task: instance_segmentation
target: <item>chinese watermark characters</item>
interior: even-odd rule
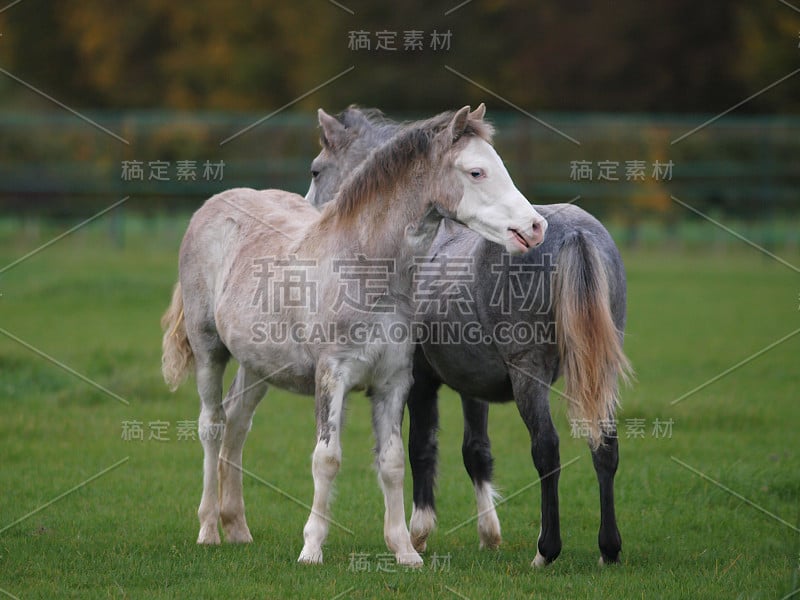
[[[401,567],[398,567],[395,555],[390,553],[384,553],[376,554],[351,552],[347,569],[350,572],[373,573],[397,573]],[[451,564],[451,553],[443,555],[435,553],[429,559],[429,568],[433,571],[444,572],[450,570]],[[406,566],[401,569],[411,571],[412,567]]]
[[[452,39],[452,30],[441,31],[434,29],[431,33],[420,30],[393,31],[385,30],[372,32],[364,30],[352,30],[348,32],[348,49],[352,51],[395,52],[422,52],[426,50],[437,52],[450,50]]]
[[[180,420],[174,423],[168,421],[158,420],[145,422],[138,420],[123,420],[121,424],[121,440],[126,441],[145,441],[168,442],[173,440],[180,441],[196,441],[198,437],[198,420]],[[218,431],[210,431],[206,433],[214,439],[221,439],[222,425]],[[171,432],[174,425],[174,439]]]
[[[223,181],[225,161],[214,162],[207,160],[201,163],[195,160],[177,160],[174,164],[170,161],[158,160],[152,161],[126,160],[121,162],[120,178],[124,181],[178,181],[188,182],[201,180],[210,181]]]
[[[601,160],[596,162],[585,160],[575,160],[570,162],[570,179],[574,181],[614,181],[645,182],[648,178],[654,181],[672,181],[674,162],[670,160],[666,162],[656,160],[651,163],[641,160],[627,160],[622,162],[613,160]]]
[[[644,439],[648,433],[654,439],[672,439],[674,420],[655,418],[649,424],[645,418],[626,418],[623,429],[627,439]],[[570,437],[575,438],[589,438],[591,431],[591,421],[587,419],[570,419]],[[618,421],[614,420],[600,422],[601,428],[608,436],[609,432],[615,432],[609,437],[620,437],[617,433]]]
[[[474,313],[473,299],[470,285],[475,282],[475,274],[473,270],[474,257],[452,257],[443,254],[432,259],[425,257],[415,257],[414,262],[415,268],[413,276],[414,286],[413,298],[418,313],[426,313],[433,312],[438,315],[453,314],[468,315]]]
[[[399,276],[394,259],[369,258],[359,254],[352,258],[335,258],[325,265],[293,255],[281,258],[269,257],[254,259],[252,272],[254,283],[251,305],[259,309],[264,318],[250,325],[252,343],[345,344],[387,343],[486,344],[535,344],[555,343],[555,324],[551,318],[531,319],[510,318],[484,327],[479,321],[471,289],[475,281],[474,258],[447,256],[414,259],[414,290],[409,299],[395,299],[390,292],[391,282]],[[547,316],[551,311],[550,291],[556,266],[552,256],[543,254],[537,262],[511,262],[507,254],[498,265],[491,265],[489,277],[496,280],[491,305],[510,317],[520,312]],[[323,295],[329,299],[324,313],[340,313],[348,317],[343,320],[314,318],[322,312]],[[269,317],[283,314],[287,309],[299,309],[306,317],[296,320]],[[358,313],[387,315],[386,319],[370,322],[352,317]],[[321,287],[320,268],[331,271],[326,290]],[[468,317],[464,319],[439,318],[449,316]]]
[[[491,265],[491,272],[496,275],[495,285],[490,302],[490,306],[499,307],[503,315],[510,315],[515,310],[534,314],[545,315],[550,313],[552,306],[552,293],[547,293],[554,288],[554,277],[557,271],[557,266],[551,254],[544,254],[533,260],[524,262],[507,254],[502,254],[501,263]]]

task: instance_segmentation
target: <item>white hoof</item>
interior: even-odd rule
[[[479,519],[478,529],[481,549],[497,549],[500,545],[502,540],[499,521],[493,513],[491,517]]]
[[[496,511],[496,501],[500,496],[489,482],[484,482],[475,486],[476,500],[478,515],[478,531],[480,543],[480,548],[495,549],[501,544],[501,532],[500,523]]]
[[[219,545],[221,541],[217,526],[215,525],[202,525],[197,540],[197,544],[208,545]]]
[[[230,517],[224,513],[220,516],[225,543],[250,543],[254,540],[247,525],[243,510],[237,513],[236,516]]]
[[[418,509],[415,506],[412,511],[412,516],[410,522],[410,535],[412,544],[418,552],[425,552],[427,545],[427,540],[429,536],[434,529],[436,524],[436,516],[434,511],[430,508]]]
[[[537,568],[541,568],[545,567],[548,563],[544,556],[542,556],[538,551],[534,559],[531,564],[532,567]]]
[[[246,526],[243,528],[231,528],[230,530],[226,530],[225,535],[225,539],[226,543],[243,544],[252,543],[253,539],[249,530]]]
[[[298,559],[298,562],[304,564],[323,564],[323,555],[321,550],[315,551],[309,550],[304,547]]]
[[[423,564],[423,560],[417,552],[411,552],[407,553],[399,553],[396,555],[397,563],[401,565],[412,567],[421,567]]]

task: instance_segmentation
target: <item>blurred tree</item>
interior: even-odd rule
[[[385,3],[362,0],[343,0],[344,9],[324,0],[242,0],[235,2],[142,0],[136,3],[114,3],[103,0],[63,0],[58,3],[27,0],[0,14],[0,59],[7,70],[73,105],[87,107],[151,107],[189,109],[265,110],[280,107],[354,64],[356,70],[302,102],[303,107],[327,106],[334,110],[352,102],[395,110],[430,111],[488,99],[488,93],[444,70],[446,64],[505,98],[531,110],[711,112],[722,110],[784,75],[798,66],[800,14],[777,3],[754,3],[743,0],[670,0],[595,2],[584,0],[527,4],[513,0],[474,0],[457,9],[458,0],[434,3],[419,0]],[[796,110],[800,76],[743,107],[742,111]],[[370,50],[347,47],[354,32],[364,32],[371,42]],[[395,50],[377,49],[379,32],[393,33]],[[422,47],[405,50],[405,34],[412,31],[421,33]],[[449,34],[446,48],[431,48],[433,32]]]
[[[34,1],[15,4],[0,14],[0,59],[2,67],[47,93],[70,98],[82,97],[89,104],[102,101],[92,90],[85,88],[78,78],[64,77],[64,73],[73,71],[79,62],[73,41],[64,31],[57,13],[48,7],[43,9],[40,3]],[[30,105],[32,94],[4,77],[2,90],[6,101],[13,100],[24,105]]]
[[[61,20],[74,39],[86,81],[102,94],[106,104],[117,106],[162,106],[186,109],[252,109],[286,102],[300,89],[306,89],[318,82],[319,74],[329,74],[326,53],[322,51],[328,29],[313,17],[320,2],[301,0],[288,5],[283,2],[220,3],[210,0],[164,3],[159,0],[146,0],[135,5],[118,5],[99,0],[73,0],[61,4],[58,9]]]
[[[686,111],[711,110],[720,103],[737,97],[742,86],[731,76],[736,49],[733,34],[731,3],[717,0],[701,3],[692,0],[595,2],[588,0],[569,0],[557,3],[539,3],[527,6],[506,0],[495,0],[486,7],[486,18],[475,19],[489,31],[498,32],[489,43],[490,60],[482,63],[483,80],[509,92],[520,104],[552,110],[641,111]],[[476,38],[482,40],[488,36],[475,30]],[[486,52],[482,43],[479,51]]]
[[[754,93],[800,67],[800,14],[787,6],[779,4],[774,6],[763,3],[747,3],[738,7],[737,21],[741,50],[735,64],[737,76],[746,84],[749,92]],[[753,107],[766,111],[788,110],[797,111],[800,106],[800,73],[785,82],[752,100]]]

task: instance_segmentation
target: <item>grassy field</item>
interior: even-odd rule
[[[554,397],[553,411],[561,437],[564,469],[561,476],[562,556],[546,570],[531,570],[539,524],[539,494],[526,431],[513,405],[493,406],[490,426],[499,487],[510,500],[498,508],[505,538],[499,552],[480,551],[474,522],[458,528],[476,512],[471,485],[461,465],[461,405],[450,391],[442,399],[441,463],[438,496],[439,528],[430,541],[424,568],[409,572],[388,561],[382,535],[383,504],[372,465],[369,407],[363,396],[351,397],[333,517],[350,531],[333,527],[322,567],[296,565],[307,510],[287,497],[311,501],[310,455],[314,442],[313,400],[273,390],[259,408],[245,452],[245,497],[254,544],[245,546],[198,547],[196,511],[201,489],[201,446],[188,438],[199,404],[190,383],[171,396],[161,381],[159,320],[175,278],[178,235],[130,235],[124,250],[108,245],[102,229],[73,234],[0,275],[0,596],[19,598],[532,598],[800,598],[800,334],[735,368],[730,368],[800,328],[800,279],[795,272],[747,247],[723,255],[713,252],[628,254],[629,316],[627,350],[637,370],[638,383],[624,392],[620,421],[621,465],[617,480],[617,508],[623,540],[622,565],[597,567],[598,497],[590,456],[584,442],[572,438],[563,403]],[[6,232],[0,239],[0,269],[47,240],[52,232]],[[110,391],[112,396],[36,353],[43,352]],[[410,480],[407,476],[407,509],[410,514]],[[798,255],[783,257],[800,266]]]

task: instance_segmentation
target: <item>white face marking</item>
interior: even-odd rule
[[[462,182],[464,192],[456,211],[456,218],[461,222],[487,239],[502,245],[511,253],[521,253],[540,244],[547,226],[545,219],[539,214],[515,186],[500,157],[491,145],[481,138],[473,137],[455,158],[455,167]]]
[[[315,201],[316,188],[315,183],[312,178],[310,186],[306,195],[305,196],[305,201],[313,205],[315,205],[314,199]]]

